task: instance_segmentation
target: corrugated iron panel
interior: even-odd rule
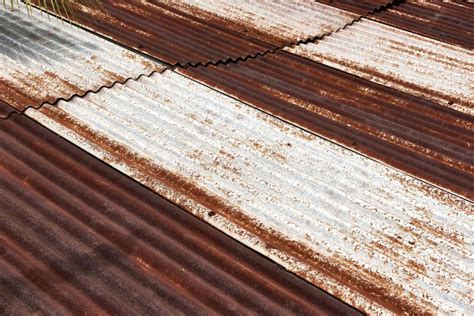
[[[474,117],[399,91],[391,89],[291,54],[281,52],[241,63],[183,70],[183,73],[234,96],[252,105],[345,146],[383,162],[470,199],[474,199]]]
[[[138,55],[59,20],[33,9],[32,16],[28,16],[26,10],[0,10],[0,98],[12,107],[18,110],[23,110],[30,105],[36,107],[44,103],[53,103],[60,99],[68,99],[74,95],[81,95],[90,90],[96,90],[103,86],[109,86],[115,82],[122,82],[131,77],[135,78],[140,75],[162,70],[163,66],[148,60]],[[1,111],[1,119],[9,115],[14,109]]]
[[[472,292],[474,223],[473,204],[299,129],[175,73],[167,72],[89,95],[27,113],[43,124],[186,209],[345,301],[367,312],[405,312],[415,314],[423,312],[474,312]]]
[[[369,80],[407,92],[433,101],[469,114],[474,115],[474,51],[447,44],[376,22],[364,19],[324,40],[286,49],[291,52]]]
[[[293,43],[314,36],[320,36],[336,30],[353,21],[358,15],[311,1],[297,1],[296,3],[283,1],[245,1],[217,0],[204,3],[191,0],[169,1],[147,1],[133,0],[129,1],[103,0],[101,8],[89,1],[84,4],[74,4],[78,23],[96,32],[106,35],[123,44],[129,46],[174,65],[204,64],[237,59],[264,53],[281,45]]]
[[[357,19],[360,15],[312,1],[305,1],[301,0],[291,1],[274,0],[268,1],[240,0],[242,1],[226,0],[201,1],[197,0],[180,0],[172,2],[175,8],[206,20],[211,21],[217,17],[227,22],[226,26],[236,31],[272,44],[278,46],[305,40],[333,32]]]
[[[461,46],[470,49],[474,49],[474,5],[465,1],[430,1],[406,0],[395,6],[389,8],[370,18],[416,33],[436,39],[445,42]]]
[[[342,9],[359,14],[364,16],[378,9],[391,4],[394,0],[389,1],[385,0],[316,0],[319,2],[323,3]]]
[[[357,314],[353,309],[285,270],[167,201],[24,116],[14,115],[9,119],[0,121],[0,289],[0,314],[104,314],[175,315],[183,313],[196,315],[223,314],[267,314],[271,315],[306,314]]]
[[[0,118],[4,118],[8,116],[14,109],[11,107],[5,102],[1,100],[0,101]]]

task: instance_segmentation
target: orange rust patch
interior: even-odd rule
[[[444,231],[443,229],[432,226],[417,219],[411,219],[410,224],[423,230],[427,231],[431,234],[437,237],[448,241],[460,247],[464,248],[465,246],[464,240],[457,233]]]
[[[259,151],[261,153],[266,156],[271,156],[276,159],[284,162],[287,160],[285,156],[280,152],[276,150],[274,150],[258,142],[255,141],[251,143],[252,147]]]
[[[426,267],[421,264],[416,262],[417,261],[412,260],[408,260],[407,265],[415,270],[416,270],[422,273],[426,273]]]

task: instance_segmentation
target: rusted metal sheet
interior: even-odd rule
[[[236,97],[256,107],[365,155],[383,162],[472,200],[474,199],[474,117],[405,93],[373,83],[332,68],[287,53],[281,52],[230,66],[226,65],[183,70],[185,74]]]
[[[474,115],[474,51],[447,44],[376,22],[364,19],[321,41],[286,49],[289,51],[307,58],[381,84],[423,97],[440,104],[469,114]]]
[[[4,118],[8,116],[10,113],[15,112],[15,109],[7,104],[7,103],[1,100],[0,101],[0,118]]]
[[[30,106],[37,107],[44,103],[53,103],[60,99],[68,99],[75,95],[82,95],[88,91],[94,91],[103,86],[109,86],[118,81],[122,82],[131,77],[134,78],[140,75],[162,70],[163,66],[152,62],[138,55],[80,29],[43,14],[39,10],[33,9],[32,15],[28,16],[26,10],[0,10],[0,99],[15,109],[7,110],[3,104],[0,118],[4,118],[14,110],[22,110]]]
[[[279,46],[292,43],[312,37],[330,33],[352,22],[359,15],[312,1],[289,2],[285,1],[242,1],[220,0],[202,2],[190,0],[170,1],[145,1],[135,0],[129,1],[103,0],[101,8],[89,1],[84,4],[73,4],[77,17],[76,21],[85,27],[105,35],[123,44],[136,49],[174,65],[201,64],[213,63],[252,56],[272,50]]]
[[[138,314],[142,315],[189,314],[197,315],[228,314],[357,314],[358,312],[273,263],[179,208],[49,131],[25,116],[13,115],[7,120],[0,121],[0,278],[0,314],[17,314]]]
[[[199,217],[348,303],[368,313],[474,313],[472,292],[474,223],[472,203],[318,137],[173,72],[166,72],[93,94],[36,110],[29,110],[27,114],[79,146],[139,181]],[[430,114],[438,108],[430,104],[413,102],[410,106],[419,107]],[[440,116],[461,115],[457,112],[441,108]],[[327,71],[318,77],[333,82],[334,74]],[[247,69],[247,74],[256,79],[262,76],[255,69]],[[251,93],[253,88],[242,81],[234,81]],[[284,76],[290,89],[295,89],[291,76]],[[321,96],[319,100],[329,104],[338,102]],[[284,64],[289,69],[298,70],[297,64]],[[340,89],[346,84],[343,76],[339,75]],[[350,129],[345,125],[348,134],[358,134],[356,129]],[[350,94],[351,99],[361,102],[357,94]],[[454,130],[462,129],[459,119]],[[387,96],[379,89],[380,100]],[[340,102],[338,107],[347,108],[354,105],[344,105]],[[372,120],[373,116],[365,112],[366,119]],[[257,88],[267,92],[261,84],[256,84]],[[303,89],[305,81],[297,80]],[[275,75],[275,83],[283,77]]]
[[[461,46],[468,49],[474,49],[474,5],[465,1],[430,1],[406,0],[399,4],[370,17],[371,18],[411,32],[417,33],[437,40]]]
[[[245,0],[241,1],[225,0],[202,1],[196,0],[180,0],[171,2],[175,8],[206,20],[211,21],[217,17],[227,22],[226,26],[236,31],[274,45],[280,46],[301,41],[331,33],[348,24],[359,17],[359,15],[313,1],[304,1],[300,0],[292,1],[261,1]]]
[[[394,0],[389,1],[385,0],[317,0],[318,2],[326,4],[345,10],[359,14],[364,16],[380,8],[390,5]]]

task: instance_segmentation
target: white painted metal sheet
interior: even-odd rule
[[[212,21],[212,17],[219,17],[232,23],[225,26],[269,42],[278,45],[293,43],[330,33],[350,23],[360,15],[313,1],[284,1],[280,0],[274,1],[256,1],[246,0],[242,1],[224,0],[201,1],[197,0],[180,0],[178,1],[170,1],[174,6],[195,16],[201,16],[208,21]]]
[[[370,313],[473,313],[474,205],[469,202],[295,127],[173,72],[165,72],[92,94],[38,110],[27,110],[28,115],[64,137],[230,235],[355,307]]]
[[[466,113],[474,115],[474,51],[444,43],[377,22],[366,19],[362,20],[329,37],[317,42],[285,49],[290,52],[361,77],[365,79],[423,97]]]
[[[108,86],[117,81],[122,82],[128,78],[135,78],[139,75],[161,70],[163,66],[146,59],[128,50],[53,17],[47,15],[33,8],[32,15],[28,15],[25,7],[21,5],[21,10],[0,10],[0,98],[16,109],[21,110],[29,106],[38,106],[46,101],[52,103],[61,98],[66,99],[76,94],[80,95],[90,90],[96,90],[103,86]]]

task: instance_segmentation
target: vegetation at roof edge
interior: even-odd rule
[[[28,14],[32,14],[31,6],[34,4],[44,8],[48,8],[51,12],[60,17],[65,18],[69,20],[74,20],[75,18],[74,12],[71,8],[71,2],[80,3],[92,2],[101,5],[100,0],[39,0],[35,1],[29,0],[24,0],[20,2],[19,0],[3,0],[3,7],[5,10],[9,6],[11,10],[13,10],[20,7],[22,4],[26,6]]]

